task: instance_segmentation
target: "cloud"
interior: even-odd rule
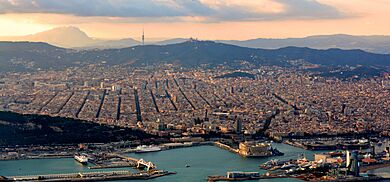
[[[287,19],[327,19],[342,18],[346,16],[335,8],[331,6],[323,4],[315,0],[0,0],[0,14],[17,13],[35,13],[64,14],[82,17],[117,17],[120,21],[139,19],[143,21],[169,20],[170,21],[187,21],[192,20],[206,22],[235,21],[282,20]]]
[[[323,4],[315,0],[275,0],[281,3],[286,5],[287,9],[285,15],[289,16],[293,16],[296,18],[307,18],[305,19],[311,18],[324,19],[343,18],[347,16],[348,15],[346,15],[335,8],[329,5]]]

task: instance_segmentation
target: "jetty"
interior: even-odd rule
[[[101,181],[124,180],[145,180],[164,176],[174,174],[177,172],[171,172],[159,170],[155,170],[144,172],[133,173],[129,171],[123,170],[121,171],[115,171],[87,172],[73,173],[55,174],[33,175],[23,176],[19,176],[3,177],[2,181],[28,181],[57,182],[66,182],[87,181]]]

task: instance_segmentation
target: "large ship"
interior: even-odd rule
[[[78,154],[75,154],[74,157],[75,160],[82,164],[87,164],[88,162],[88,158],[86,156]]]
[[[135,153],[141,153],[154,152],[161,151],[161,148],[157,146],[149,145],[151,146],[142,145],[140,146],[139,146],[136,148]]]

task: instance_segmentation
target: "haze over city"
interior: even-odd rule
[[[23,0],[0,0],[0,36],[17,36],[31,34],[62,26],[73,26],[78,27],[92,37],[109,39],[130,38],[139,39],[144,28],[148,39],[185,38],[193,37],[201,39],[216,40],[240,40],[258,38],[287,38],[329,34],[374,35],[390,35],[390,22],[388,21],[390,5],[390,1],[384,0],[356,0],[350,1],[328,0],[180,0],[176,1],[172,0],[73,0],[66,1],[36,0],[31,1]]]

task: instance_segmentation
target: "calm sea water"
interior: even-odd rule
[[[282,160],[287,159],[296,159],[298,155],[304,153],[308,159],[312,159],[315,152],[309,151],[283,144],[274,143],[273,146],[286,154],[284,156],[263,158],[244,158],[222,149],[212,146],[202,146],[169,150],[159,152],[151,153],[136,154],[132,153],[127,155],[137,158],[142,158],[148,161],[151,161],[157,165],[158,169],[178,172],[176,173],[178,174],[154,179],[147,181],[160,182],[183,182],[195,182],[206,181],[208,175],[226,175],[226,171],[258,171],[264,173],[264,170],[259,169],[259,165],[273,158],[277,158]],[[26,160],[4,161],[0,161],[0,175],[7,176],[45,174],[51,174],[66,173],[86,171],[97,171],[95,170],[91,170],[75,161],[71,158],[67,158],[63,159],[42,159]],[[274,179],[272,180],[260,180],[263,181],[299,181],[294,179]],[[122,170],[120,169],[107,169],[110,170]],[[184,167],[188,164],[189,168]]]

